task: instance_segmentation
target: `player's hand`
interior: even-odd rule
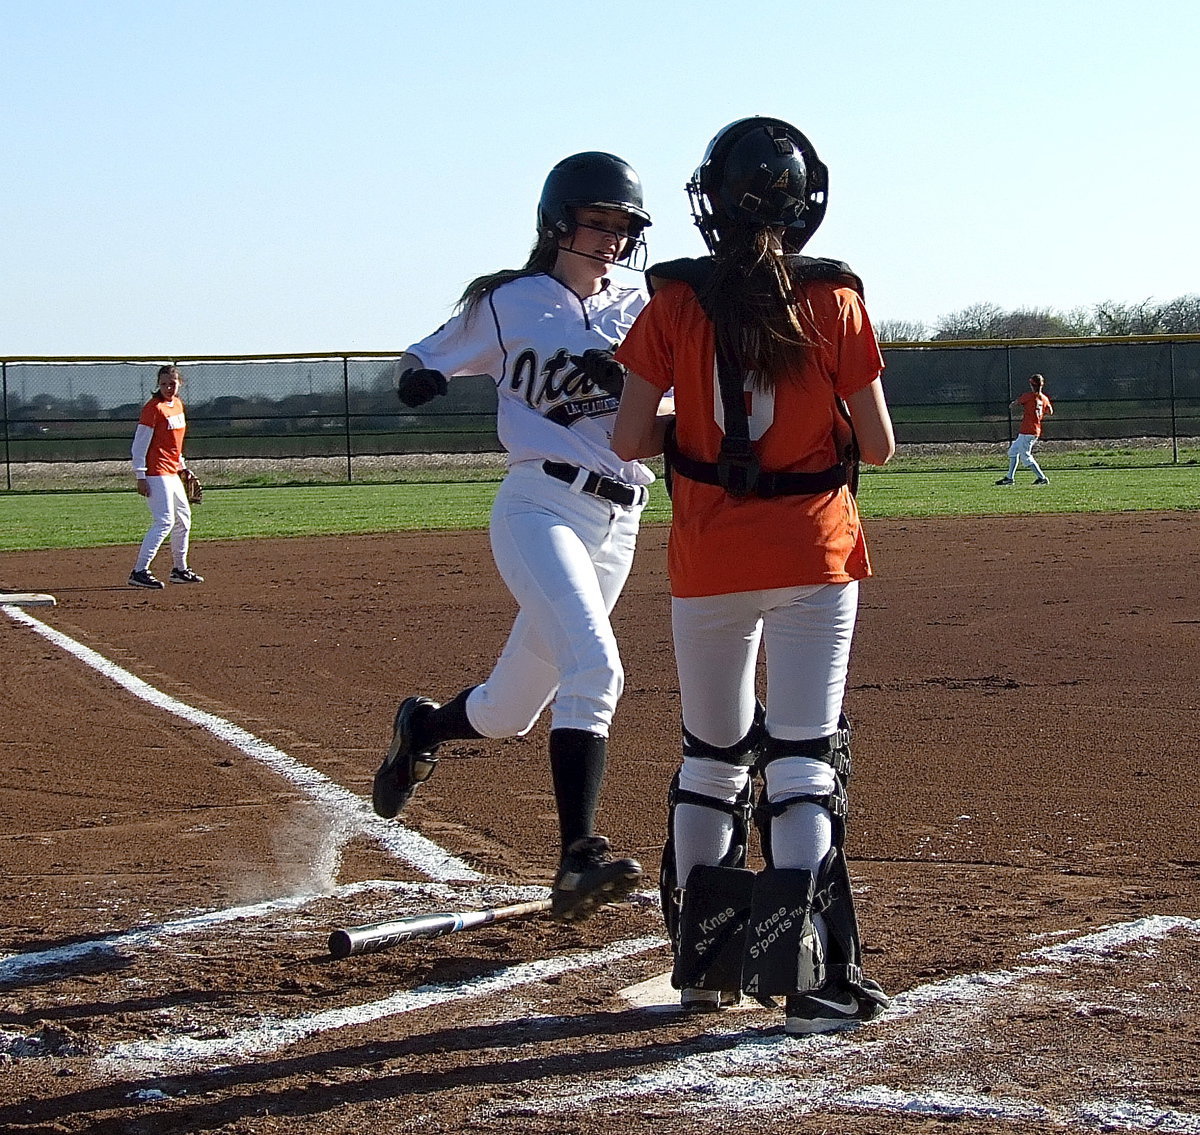
[[[615,360],[611,351],[600,349],[588,349],[581,355],[571,355],[571,361],[595,387],[614,397],[620,397],[624,384],[626,369]]]
[[[404,405],[414,408],[424,404],[436,397],[444,395],[448,392],[448,382],[446,376],[439,371],[431,369],[420,368],[406,370],[397,380],[397,396]]]
[[[143,478],[137,478],[137,492],[144,497],[149,497],[149,488],[147,479]]]
[[[188,501],[192,504],[200,504],[203,499],[203,488],[201,483],[194,473],[189,469],[185,469],[180,474]]]

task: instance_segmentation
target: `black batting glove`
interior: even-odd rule
[[[581,355],[571,355],[571,361],[593,385],[611,396],[620,397],[622,392],[627,369],[615,360],[611,351],[596,348],[587,350]]]
[[[404,405],[413,408],[424,404],[436,397],[447,394],[448,386],[446,376],[437,370],[421,368],[406,370],[397,380],[397,396]]]

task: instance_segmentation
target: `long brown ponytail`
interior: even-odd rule
[[[558,251],[558,241],[553,231],[547,230],[539,233],[524,267],[520,269],[506,269],[481,276],[469,283],[458,302],[458,308],[469,316],[486,297],[499,287],[513,280],[550,271],[555,263]]]
[[[776,233],[771,228],[737,228],[723,234],[715,259],[715,270],[711,286],[710,303],[717,335],[737,349],[743,367],[758,388],[770,389],[784,374],[800,365],[815,342],[810,321],[805,321],[796,299],[793,280]]]

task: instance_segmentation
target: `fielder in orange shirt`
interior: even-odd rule
[[[1005,476],[996,481],[997,485],[1005,486],[1014,484],[1016,470],[1019,460],[1035,472],[1035,485],[1044,485],[1050,482],[1032,454],[1033,446],[1041,435],[1043,418],[1054,413],[1050,399],[1043,392],[1045,380],[1043,375],[1034,373],[1029,378],[1030,391],[1021,395],[1010,403],[1011,407],[1022,409],[1022,419],[1017,436],[1008,448],[1009,470]]]
[[[128,581],[131,586],[149,589],[162,589],[165,585],[151,573],[150,564],[169,534],[173,564],[169,578],[171,583],[201,583],[204,579],[188,567],[191,511],[185,484],[195,478],[187,468],[183,455],[186,420],[183,400],[178,396],[183,377],[177,367],[168,365],[160,368],[157,375],[157,391],[143,407],[131,448],[132,463],[138,493],[146,499],[152,518]]]
[[[826,211],[827,173],[806,136],[784,121],[759,117],[735,122],[715,136],[689,186],[695,218],[712,256],[652,267],[653,297],[614,355],[628,370],[613,435],[613,449],[624,461],[664,452],[672,478],[673,518],[668,552],[674,638],[683,718],[683,760],[670,791],[661,898],[676,958],[673,980],[686,1010],[717,1010],[746,994],[786,997],[786,1031],[816,1034],[875,1018],[889,1003],[880,986],[862,975],[859,935],[844,852],[850,729],[841,711],[860,580],[871,574],[854,493],[858,458],[884,465],[895,447],[880,376],[884,364],[862,299],[861,282],[843,263],[798,255]],[[765,870],[746,869],[755,777],[763,782],[757,810]],[[756,660],[766,642],[766,707],[756,703]],[[659,414],[660,398],[673,386],[675,416]]]

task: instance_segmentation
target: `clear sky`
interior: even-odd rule
[[[469,278],[523,263],[532,241],[535,205],[545,173],[562,156],[585,149],[613,150],[636,166],[647,189],[652,260],[704,253],[682,189],[712,135],[729,121],[752,113],[783,117],[801,127],[831,170],[828,216],[807,251],[847,260],[863,277],[877,319],[933,320],[975,302],[1066,309],[1200,292],[1200,73],[1198,0],[825,0],[619,0],[590,4],[524,0],[0,0],[0,355],[184,355],[401,349],[442,323]]]

